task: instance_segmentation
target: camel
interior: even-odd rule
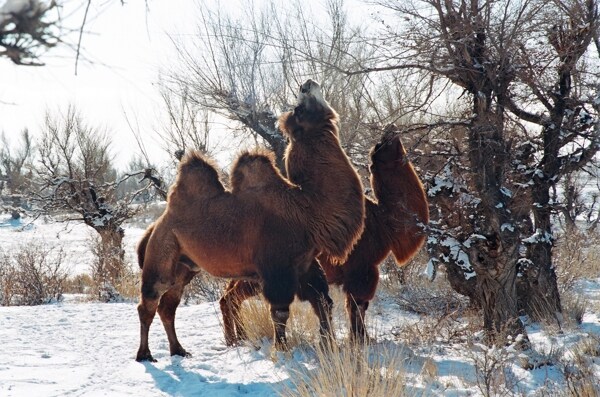
[[[366,197],[366,213],[365,228],[359,241],[346,261],[340,265],[333,262],[323,255],[319,255],[318,259],[326,274],[328,283],[341,285],[346,295],[346,307],[349,317],[351,339],[362,342],[368,337],[364,323],[367,308],[375,293],[379,280],[379,265],[391,252],[399,266],[406,264],[424,244],[425,238],[424,227],[429,221],[428,203],[425,191],[412,165],[408,160],[396,126],[392,125],[387,127],[384,135],[381,140],[370,152],[371,162],[370,167],[372,188],[375,199]],[[220,306],[233,307],[226,315],[231,317],[226,320],[236,326],[223,329],[226,333],[226,339],[234,343],[246,337],[243,327],[239,320],[239,310],[244,300],[259,293],[260,286],[250,281],[231,281],[227,287]]]
[[[178,341],[175,329],[175,313],[184,288],[202,268],[214,276],[257,282],[269,306],[274,328],[274,345],[280,349],[286,346],[285,328],[289,315],[289,307],[295,295],[310,301],[319,317],[323,337],[330,335],[331,300],[328,295],[328,285],[322,270],[314,258],[321,252],[333,261],[344,261],[364,229],[365,206],[360,179],[340,145],[337,131],[338,115],[323,97],[318,83],[309,80],[300,87],[297,107],[279,117],[280,128],[291,142],[285,156],[306,167],[307,178],[303,177],[301,168],[297,168],[298,179],[304,183],[292,183],[281,175],[273,164],[273,159],[263,153],[244,153],[238,158],[231,171],[232,191],[225,189],[213,164],[197,151],[189,152],[181,159],[175,184],[170,188],[164,213],[147,229],[138,246],[138,261],[142,269],[141,296],[138,310],[140,321],[140,343],[136,361],[155,361],[150,351],[148,341],[149,329],[157,310],[167,334],[171,355],[190,356]]]

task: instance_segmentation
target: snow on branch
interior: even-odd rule
[[[0,8],[0,57],[7,57],[14,63],[18,65],[39,66],[44,65],[39,60],[40,51],[54,46],[60,41],[58,32],[59,28],[57,20],[48,20],[49,11],[57,7],[56,1],[46,2],[38,0],[7,0]]]

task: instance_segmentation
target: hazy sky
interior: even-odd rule
[[[155,156],[165,156],[155,141],[150,141],[151,131],[160,124],[161,102],[156,84],[160,67],[167,67],[174,62],[168,34],[193,33],[195,4],[191,1],[150,1],[148,13],[144,1],[128,1],[123,7],[119,0],[101,1],[94,1],[85,27],[86,33],[82,41],[83,53],[79,62],[78,73],[75,77],[75,52],[71,49],[52,50],[41,59],[47,64],[42,67],[16,66],[6,58],[0,58],[0,131],[4,131],[9,137],[17,134],[25,127],[35,134],[39,131],[46,110],[66,109],[69,104],[75,104],[86,120],[98,126],[107,128],[113,136],[113,150],[117,157],[117,165],[124,166],[138,149],[125,121],[124,112],[133,120],[138,120],[141,131],[148,133],[149,147],[155,147],[151,154]],[[66,2],[63,14],[68,25],[74,27],[81,25],[85,1],[70,0]],[[66,41],[74,44],[77,40],[77,34],[66,36]]]

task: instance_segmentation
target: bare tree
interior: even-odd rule
[[[466,213],[461,226],[454,227],[449,220],[440,222],[440,233],[448,235],[449,239],[439,239],[438,243],[457,246],[451,249],[467,253],[458,264],[458,256],[444,255],[438,258],[447,263],[449,271],[473,270],[476,276],[477,295],[484,309],[485,328],[492,334],[513,323],[512,334],[524,331],[517,320],[519,297],[526,312],[545,318],[554,318],[560,311],[560,302],[551,257],[553,239],[551,214],[557,211],[549,193],[563,176],[583,166],[593,158],[599,147],[597,89],[590,85],[598,78],[582,59],[598,29],[597,3],[591,0],[560,2],[500,2],[424,0],[408,2],[381,1],[377,3],[400,13],[405,20],[399,25],[390,25],[382,35],[389,43],[375,60],[347,73],[369,73],[409,69],[440,79],[445,79],[461,89],[470,103],[470,115],[466,119],[464,143],[456,146],[456,152],[466,160],[468,174],[463,174],[468,202],[454,200]],[[441,179],[436,187],[455,186],[454,181]],[[517,273],[527,286],[517,294]],[[455,167],[448,176],[464,171]]]
[[[0,192],[5,189],[12,194],[22,193],[27,190],[28,179],[27,172],[27,162],[31,160],[32,150],[32,141],[29,131],[26,129],[21,132],[21,141],[14,154],[4,133],[0,138],[0,142],[3,146],[0,150],[0,181],[2,185]]]
[[[28,163],[31,159],[32,151],[32,143],[30,133],[26,129],[21,132],[21,139],[15,151],[13,152],[4,133],[0,138],[0,142],[3,146],[0,150],[0,193],[3,193],[3,206],[5,210],[9,210],[12,214],[13,219],[19,219],[24,205],[23,199],[30,187],[31,181],[31,169]],[[5,199],[9,200],[8,204]]]
[[[40,180],[40,186],[34,197],[38,213],[58,215],[64,220],[81,221],[96,231],[100,238],[101,263],[95,266],[103,269],[97,273],[114,285],[123,275],[123,260],[124,252],[122,246],[124,231],[121,224],[133,216],[137,210],[131,204],[136,197],[152,185],[151,181],[134,193],[118,199],[117,194],[119,186],[133,176],[145,176],[144,170],[119,177],[113,167],[108,135],[102,130],[87,125],[72,106],[65,113],[57,116],[47,114],[42,137],[39,146],[39,163],[36,168],[37,175]]]
[[[245,30],[242,24],[223,14],[220,7],[214,12],[201,5],[200,9],[200,21],[194,49],[179,41],[173,40],[180,58],[180,69],[167,73],[163,80],[163,86],[185,99],[185,102],[197,104],[226,118],[240,123],[243,128],[261,138],[275,151],[281,160],[285,146],[285,140],[277,131],[276,118],[272,95],[281,91],[282,79],[277,77],[269,65],[265,41],[261,35],[270,28],[266,15],[250,15],[256,30]]]
[[[212,126],[211,113],[199,105],[191,96],[188,89],[184,86],[176,95],[174,92],[163,87],[161,94],[166,112],[168,117],[168,124],[160,129],[157,133],[163,143],[163,149],[168,152],[174,158],[179,160],[184,152],[187,148],[193,148],[201,151],[204,153],[213,153],[217,148],[212,144],[212,140],[217,140],[215,134],[211,134]]]
[[[261,139],[275,151],[281,168],[286,142],[276,129],[277,114],[288,108],[300,83],[309,77],[323,82],[324,93],[341,116],[341,139],[345,149],[357,162],[365,162],[366,150],[377,137],[373,136],[379,126],[400,120],[406,111],[399,111],[415,96],[398,87],[374,83],[369,76],[358,74],[349,78],[343,71],[356,65],[358,60],[370,56],[366,40],[360,36],[361,30],[349,23],[341,1],[337,0],[326,3],[326,13],[312,13],[306,3],[292,2],[283,13],[275,4],[266,3],[259,9],[250,5],[243,10],[243,16],[236,18],[226,14],[222,9],[212,10],[205,6],[200,7],[201,21],[192,47],[174,39],[181,66],[165,74],[162,85],[177,95],[236,122],[253,137]],[[386,99],[385,107],[375,108],[376,101],[372,96],[377,89]]]

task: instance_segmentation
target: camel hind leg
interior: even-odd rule
[[[150,352],[148,338],[149,330],[159,305],[161,297],[175,282],[171,277],[172,266],[175,266],[179,253],[177,249],[172,247],[177,247],[176,241],[169,241],[168,237],[162,238],[161,244],[156,244],[152,234],[145,250],[143,259],[141,286],[141,298],[137,308],[140,322],[140,343],[136,357],[136,361],[156,361]],[[165,249],[171,247],[172,249]]]
[[[347,294],[346,301],[346,307],[348,314],[350,323],[351,335],[351,340],[355,342],[363,343],[368,340],[368,336],[365,324],[366,311],[369,305],[369,301],[360,299],[355,297],[351,294]]]
[[[324,343],[334,339],[334,334],[332,326],[332,312],[333,302],[329,295],[329,287],[323,270],[317,261],[313,260],[307,272],[299,278],[299,287],[297,295],[302,301],[308,301],[319,318],[321,339]]]
[[[180,302],[185,287],[196,274],[184,268],[184,264],[178,264],[178,275],[179,275],[177,283],[163,294],[158,305],[158,310],[157,310],[162,322],[168,338],[170,351],[171,356],[178,355],[184,357],[189,357],[192,355],[183,348],[178,340],[175,329],[175,318],[176,310]]]

